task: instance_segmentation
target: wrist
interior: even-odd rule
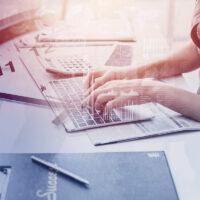
[[[163,58],[165,59],[158,60],[158,61],[146,64],[136,67],[135,67],[132,66],[126,69],[130,69],[125,73],[127,73],[126,76],[130,78],[128,79],[134,79],[151,78],[158,78],[165,77],[166,75],[165,66],[168,65],[169,65],[169,58]]]
[[[158,103],[163,100],[161,100],[163,97],[164,92],[165,94],[165,84],[162,83],[157,81],[150,81],[148,88],[146,90],[146,95],[149,96],[151,102]]]
[[[141,67],[134,68],[136,67],[130,66],[125,68],[124,69],[124,75],[123,73],[124,77],[125,78],[129,80],[134,79],[140,79],[144,77],[141,76],[141,72],[144,70],[139,68]]]

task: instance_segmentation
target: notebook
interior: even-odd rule
[[[11,166],[11,171],[7,189],[1,196],[5,195],[4,200],[17,200],[15,199],[25,200],[29,199],[40,200],[46,199],[53,200],[59,199],[78,200],[109,200],[113,199],[118,200],[131,200],[135,199],[140,200],[178,200],[178,196],[169,167],[166,157],[164,152],[129,152],[125,153],[110,153],[56,154],[34,154],[38,157],[49,162],[55,163],[59,166],[88,180],[91,186],[87,187],[57,173],[36,163],[31,161],[31,154],[11,154],[13,155],[3,154],[0,157],[0,166]]]

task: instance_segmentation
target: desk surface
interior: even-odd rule
[[[136,141],[96,147],[91,144],[87,135],[87,131],[84,131],[72,134],[66,133],[63,127],[56,127],[51,122],[55,116],[50,109],[10,102],[0,101],[0,109],[1,113],[0,118],[1,135],[0,146],[0,153],[54,153],[89,152],[105,152],[128,151],[143,151],[164,150],[166,153],[180,199],[185,200],[189,199],[194,200],[200,199],[200,191],[198,186],[200,185],[200,162],[198,152],[200,152],[200,147],[199,143],[200,139],[200,133],[198,132],[184,134],[180,134]],[[17,78],[24,81],[19,81],[15,87],[17,86],[20,94],[24,93],[41,98],[42,96],[22,65],[18,62],[16,75],[6,73],[0,77],[0,89],[8,92],[12,92],[15,78]],[[12,44],[8,43],[0,47],[0,48],[7,59],[11,53],[9,53],[7,47],[12,48]],[[20,76],[21,72],[24,75],[23,80]],[[1,55],[1,64],[4,59]],[[2,87],[3,81],[6,87]],[[17,60],[17,55],[11,55],[16,58]]]

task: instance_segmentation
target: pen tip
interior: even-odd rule
[[[88,188],[90,188],[90,185],[88,181],[86,184],[85,182],[85,186]]]

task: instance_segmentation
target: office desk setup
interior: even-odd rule
[[[113,51],[116,44],[101,47],[97,46],[87,47],[69,47],[69,43],[55,43],[59,47],[48,47],[31,48],[27,46],[26,48],[16,48],[16,44],[20,41],[33,41],[37,33],[33,33],[26,36],[5,43],[0,46],[0,64],[2,71],[0,78],[0,90],[1,94],[0,109],[1,114],[0,117],[1,136],[0,143],[0,153],[28,153],[32,154],[41,153],[74,153],[133,152],[165,151],[179,198],[181,200],[188,200],[186,199],[196,200],[200,198],[200,192],[198,187],[200,184],[200,164],[198,152],[200,151],[199,140],[200,142],[200,135],[199,131],[182,132],[166,136],[149,138],[131,141],[115,142],[105,145],[95,146],[94,137],[107,132],[114,132],[121,129],[126,134],[130,131],[129,124],[120,125],[101,128],[96,128],[88,130],[82,130],[72,133],[68,133],[62,125],[56,126],[52,121],[56,118],[35,80],[31,75],[26,63],[37,68],[36,59],[31,58],[37,54],[46,57],[48,51],[49,58],[53,55],[56,48],[59,56],[63,53],[64,56],[66,51],[75,52],[79,51],[89,56],[89,60],[93,66],[99,66],[104,64]],[[133,54],[136,58],[143,47],[139,41],[132,45],[134,49]],[[178,78],[174,78],[170,80],[173,84],[177,84],[176,80],[180,83]],[[104,53],[104,57],[101,57],[103,48]],[[54,78],[58,79],[58,77],[51,75]],[[7,95],[12,93],[12,96]],[[39,72],[36,70],[36,74]]]

